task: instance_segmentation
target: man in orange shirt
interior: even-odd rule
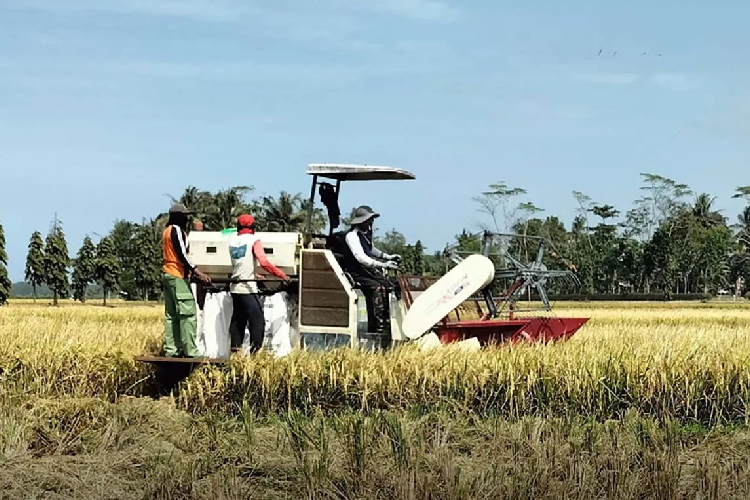
[[[190,277],[194,276],[204,284],[210,283],[210,278],[192,264],[188,258],[186,235],[188,224],[188,217],[191,213],[184,205],[177,203],[169,210],[169,220],[162,236],[163,264],[163,278],[165,305],[164,355],[168,357],[183,356],[200,358],[201,354],[196,345],[197,322],[195,301],[190,285]]]

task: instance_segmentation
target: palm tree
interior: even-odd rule
[[[142,218],[141,226],[148,228],[152,235],[155,241],[159,241],[161,238],[161,236],[166,227],[167,218],[158,216],[155,218]]]
[[[750,249],[750,206],[746,206],[737,218],[738,222],[731,227],[737,232],[737,238],[740,244],[747,249]]]
[[[214,197],[209,191],[201,190],[193,186],[188,186],[178,198],[171,195],[166,195],[170,199],[171,203],[180,203],[193,212],[193,217],[198,220],[204,221],[214,202]],[[155,219],[154,226],[163,230],[169,217],[168,212],[162,212],[157,215]]]
[[[205,216],[201,219],[204,223],[206,230],[211,230],[216,231],[233,226],[236,222],[238,216],[244,212],[252,212],[254,208],[253,204],[245,202],[245,195],[254,189],[250,186],[235,186],[218,192],[212,198],[210,204],[205,210]]]
[[[302,210],[302,200],[300,194],[292,195],[282,190],[277,199],[272,196],[264,196],[260,202],[261,222],[263,230],[275,232],[286,232],[303,230],[306,223],[307,217],[306,212]]]
[[[176,198],[170,195],[171,203],[181,203],[194,212],[195,217],[201,220],[204,218],[213,201],[213,197],[211,193],[207,191],[201,190],[193,186],[188,186],[179,198]]]
[[[321,233],[328,223],[328,218],[322,208],[317,207],[313,209],[311,225],[311,233]],[[305,220],[300,230],[304,230],[310,205],[310,199],[302,199],[300,203],[299,210],[304,214]]]
[[[715,198],[706,193],[701,193],[696,199],[695,205],[692,210],[693,215],[703,227],[714,227],[725,223],[725,219],[718,211],[712,210]]]

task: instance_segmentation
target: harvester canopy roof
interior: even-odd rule
[[[392,167],[386,166],[354,165],[348,164],[310,164],[307,170],[307,174],[342,181],[363,181],[386,180],[414,180],[416,177],[410,172]]]

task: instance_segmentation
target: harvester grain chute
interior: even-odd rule
[[[358,181],[414,180],[415,176],[408,171],[386,166],[331,164],[310,164],[307,170],[312,179],[306,226],[302,232],[263,232],[257,233],[271,262],[294,279],[286,288],[277,280],[258,278],[259,286],[270,301],[277,294],[283,296],[289,315],[285,318],[290,332],[290,348],[325,350],[340,347],[381,349],[416,339],[432,330],[443,344],[474,338],[481,344],[511,340],[545,341],[568,338],[586,322],[587,318],[551,318],[542,316],[522,317],[516,303],[524,293],[533,288],[548,313],[550,306],[544,286],[548,280],[561,278],[575,281],[575,275],[569,271],[547,270],[543,263],[546,240],[536,239],[539,244],[536,260],[526,265],[510,254],[508,243],[497,245],[498,238],[502,241],[520,236],[484,233],[481,254],[467,256],[454,248],[448,248],[444,256],[456,265],[446,276],[440,279],[423,276],[397,275],[401,294],[391,293],[389,302],[390,314],[387,331],[379,333],[367,332],[363,300],[358,284],[342,266],[343,260],[336,250],[337,230],[342,221],[338,198],[342,183]],[[217,338],[229,338],[227,317],[231,317],[231,300],[227,300],[232,268],[228,245],[232,229],[219,231],[191,231],[188,238],[190,260],[213,279],[210,288],[193,285],[203,329]],[[232,355],[226,343],[212,350],[204,346],[205,358],[176,359],[159,357],[141,357],[137,360],[158,364],[178,364],[223,363]],[[328,234],[313,234],[312,223],[317,197],[327,209],[329,223]],[[461,320],[460,309],[473,302],[480,320]],[[493,297],[491,291],[502,280],[512,281],[498,297]],[[258,277],[265,272],[259,267]],[[499,269],[492,260],[499,260]]]

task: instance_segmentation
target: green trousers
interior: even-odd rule
[[[195,357],[201,357],[200,353],[196,346],[197,320],[197,311],[189,280],[163,274],[165,306],[164,339],[164,355],[170,357],[180,356]]]

